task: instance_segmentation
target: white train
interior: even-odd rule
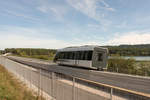
[[[107,68],[108,51],[108,49],[107,48],[103,48],[99,46],[87,46],[89,45],[85,46],[71,47],[69,47],[63,49],[59,49],[56,54],[54,59],[54,63],[55,62],[60,65],[67,65],[75,67],[83,67],[101,70],[103,70]]]

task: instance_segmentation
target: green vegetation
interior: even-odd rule
[[[12,48],[8,49],[5,49],[6,54],[7,53],[11,53],[16,56],[20,56],[25,57],[35,58],[47,60],[52,60],[56,52],[56,50],[52,49],[35,49],[31,48],[33,49],[29,48]]]
[[[150,56],[150,44],[147,44],[143,45],[127,45],[113,46],[103,46],[106,47],[110,50],[109,51],[110,56],[117,56],[115,55],[120,56]]]
[[[37,97],[32,95],[34,94],[28,90],[24,89],[27,88],[21,84],[17,79],[13,79],[15,78],[9,73],[8,72],[4,67],[0,66],[0,100],[37,100]]]
[[[2,50],[0,50],[0,54],[3,54],[5,52]]]
[[[127,45],[111,46],[102,46],[108,48],[109,50],[109,55],[112,56],[150,56],[150,44],[145,44],[141,45]],[[56,52],[56,50],[54,49],[40,49],[36,48],[38,49],[24,48],[8,48],[3,51],[1,49],[0,54],[3,53],[11,53],[18,56],[29,57],[41,59],[48,60],[52,60]]]
[[[138,61],[138,62],[133,59],[126,59],[119,57],[115,57],[117,58],[109,59],[108,64],[108,68],[107,70],[112,72],[116,72],[128,74],[139,75],[146,76],[150,76],[150,62],[146,62],[145,60],[145,62],[141,61]]]

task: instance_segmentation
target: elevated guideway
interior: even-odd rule
[[[110,86],[119,88],[124,89],[127,91],[131,92],[140,93],[145,95],[150,96],[150,79],[149,77],[145,77],[129,75],[116,73],[106,72],[97,71],[93,70],[89,70],[80,68],[75,68],[64,66],[59,66],[54,63],[40,60],[28,58],[19,57],[11,56],[9,57],[8,58],[12,60],[26,65],[31,66],[35,68],[41,68],[45,70],[61,73],[71,76],[77,77],[83,79],[96,82],[98,83],[105,84]]]

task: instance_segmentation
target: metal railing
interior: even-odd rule
[[[62,73],[52,72],[45,70],[41,69],[37,69],[15,62],[4,57],[0,57],[0,64],[4,66],[7,70],[11,72],[18,78],[24,82],[28,87],[34,91],[35,91],[35,94],[40,97],[40,96],[45,98],[47,100],[150,100],[150,96],[146,94],[137,92],[131,91],[124,89],[104,84],[91,81],[72,76],[66,75]]]

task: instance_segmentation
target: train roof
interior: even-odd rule
[[[107,50],[107,48],[105,48],[95,45],[86,45],[84,46],[77,46],[67,47],[62,49],[58,49],[58,52],[65,51],[83,51],[94,50],[96,48],[103,50]]]

